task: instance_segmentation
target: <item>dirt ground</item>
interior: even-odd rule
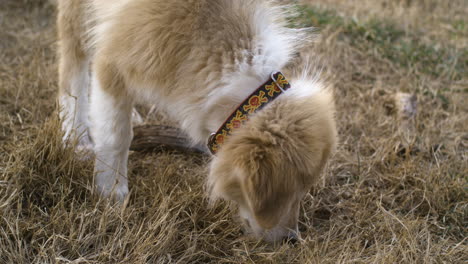
[[[340,142],[337,152],[324,172],[322,182],[308,194],[301,205],[300,228],[303,240],[297,245],[270,245],[243,234],[233,206],[223,201],[209,206],[204,187],[209,156],[172,151],[132,152],[129,159],[130,197],[122,206],[110,206],[95,196],[92,184],[92,161],[77,159],[71,147],[62,147],[56,111],[57,71],[55,17],[55,6],[46,0],[0,0],[0,263],[468,263],[468,183],[468,72],[468,5],[465,0],[357,0],[353,1],[319,0],[295,2],[297,14],[291,17],[291,27],[314,26],[321,35],[304,50],[289,69],[300,68],[305,61],[312,62],[328,82],[334,84]],[[403,95],[413,96],[412,107],[402,108],[399,99]],[[147,116],[147,122],[160,122],[157,117]]]

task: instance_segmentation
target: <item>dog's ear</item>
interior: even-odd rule
[[[219,198],[235,201],[238,203],[242,203],[244,200],[243,193],[240,184],[239,180],[239,176],[240,172],[233,167],[229,159],[215,157],[212,161],[207,183],[210,199],[211,201],[215,201]]]
[[[275,160],[274,155],[265,154],[257,155],[250,160],[249,168],[245,170],[242,182],[244,194],[251,209],[259,225],[266,229],[270,229],[278,225],[283,215],[287,210],[293,194],[294,186],[293,177],[289,177],[285,175],[285,171],[281,169],[281,161]]]

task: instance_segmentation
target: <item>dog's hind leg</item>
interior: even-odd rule
[[[95,168],[95,179],[96,185],[100,194],[106,197],[111,197],[117,200],[122,201],[128,193],[127,168],[127,164],[129,149],[133,135],[131,120],[132,120],[132,99],[126,92],[124,81],[120,78],[118,73],[109,66],[102,66],[96,63],[92,76],[90,109],[91,133],[95,146],[94,150],[96,155]]]
[[[89,125],[88,118],[88,107],[89,69],[89,59],[84,46],[83,34],[84,30],[83,26],[82,15],[83,7],[81,1],[59,1],[59,12],[57,20],[59,39],[58,47],[59,55],[59,96],[60,118],[62,122],[62,128],[64,132],[64,142],[78,138],[78,149],[92,150],[92,142],[88,130]]]

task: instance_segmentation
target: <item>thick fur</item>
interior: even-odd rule
[[[274,6],[271,1],[251,0],[62,0],[59,4],[58,24],[60,43],[60,89],[59,98],[66,141],[73,136],[78,136],[82,145],[94,143],[96,184],[102,195],[123,199],[128,192],[127,175],[128,149],[132,138],[131,115],[133,102],[149,102],[169,113],[196,143],[205,143],[212,132],[216,131],[230,113],[274,71],[283,69],[304,39],[303,31],[285,28],[282,8]],[[240,207],[240,211],[256,235],[274,241],[289,236],[297,236],[297,220],[300,200],[316,181],[336,143],[333,100],[329,90],[316,80],[303,77],[292,81],[292,88],[251,118],[244,126],[236,131],[212,160],[208,182],[212,197],[220,197],[236,201]],[[88,87],[90,87],[90,105],[88,106]],[[91,77],[87,72],[91,64]]]

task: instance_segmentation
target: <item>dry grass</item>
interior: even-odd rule
[[[325,8],[330,8],[350,18],[361,20],[377,19],[396,22],[400,25],[401,29],[418,33],[421,40],[430,42],[437,41],[438,43],[451,44],[462,49],[466,47],[466,43],[468,40],[468,28],[466,16],[468,12],[468,6],[464,0],[453,0],[449,1],[431,0],[396,0],[392,1],[384,0],[361,0],[357,1],[323,0],[319,1],[309,0],[301,0],[299,2],[308,3]]]
[[[93,195],[91,162],[76,160],[71,148],[62,148],[55,113],[56,73],[54,7],[44,1],[3,0],[0,9],[0,263],[336,263],[465,263],[468,259],[467,222],[467,154],[468,140],[467,69],[466,18],[456,15],[459,10],[467,10],[462,1],[451,1],[452,6],[436,0],[400,1],[411,5],[411,16],[404,19],[400,12],[382,11],[382,6],[390,6],[391,0],[367,1],[351,10],[343,4],[348,1],[316,0],[309,6],[300,6],[301,15],[294,22],[321,26],[322,36],[316,44],[303,52],[303,57],[320,57],[326,77],[335,83],[341,144],[337,153],[327,169],[323,183],[303,200],[300,225],[304,241],[297,246],[283,245],[272,246],[243,235],[229,204],[221,203],[209,208],[203,187],[208,157],[177,152],[132,153],[130,157],[130,188],[132,193],[127,203],[120,207],[111,207]],[[419,111],[414,122],[405,123],[393,114],[388,98],[398,90],[417,95]],[[445,23],[463,28],[451,33],[441,25]],[[424,16],[428,5],[434,11],[430,17]],[[458,41],[446,41],[450,34]]]

